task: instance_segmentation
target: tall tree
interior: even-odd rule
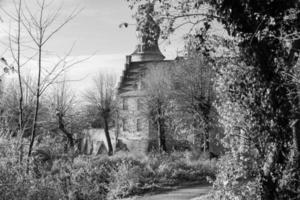
[[[227,143],[230,150],[231,160],[235,166],[239,166],[237,173],[232,173],[233,169],[228,168],[227,175],[222,177],[235,177],[231,180],[237,181],[242,177],[248,179],[253,171],[258,192],[254,198],[268,199],[299,198],[299,172],[297,172],[298,164],[293,168],[293,183],[287,184],[284,177],[285,173],[290,170],[292,154],[296,154],[294,162],[299,163],[299,130],[298,126],[291,127],[292,122],[299,119],[299,98],[296,94],[297,86],[293,80],[285,74],[292,74],[293,66],[290,60],[295,61],[297,57],[297,49],[289,50],[287,44],[296,41],[300,31],[300,16],[299,12],[300,2],[296,0],[285,1],[281,0],[274,0],[261,1],[257,0],[247,1],[236,0],[206,1],[191,0],[175,1],[167,0],[157,1],[149,1],[157,6],[155,19],[160,22],[166,37],[179,26],[187,24],[191,31],[187,33],[193,34],[197,38],[198,48],[205,56],[212,57],[216,68],[220,72],[216,86],[220,103],[218,109],[223,121]],[[225,41],[224,38],[217,43],[213,43],[214,37],[207,35],[216,21],[227,30],[227,33],[233,41]],[[220,183],[222,188],[230,188],[227,194],[244,195],[234,191],[234,185]],[[232,53],[225,56],[216,54],[221,47],[230,49]],[[248,152],[239,146],[246,146],[252,151]],[[132,5],[146,2],[133,0]],[[229,178],[223,181],[228,182]],[[226,196],[230,199],[234,197]]]
[[[71,149],[73,150],[75,143],[74,133],[72,131],[72,119],[76,113],[75,108],[76,98],[75,100],[75,95],[70,88],[65,79],[62,80],[62,81],[53,85],[52,90],[49,94],[48,97],[50,109],[50,110],[55,116],[56,117],[52,117],[56,119],[56,121],[53,129],[53,123],[51,123],[51,127],[50,128],[52,132],[56,132],[61,131],[67,139],[68,142]]]
[[[167,129],[167,125],[169,106],[171,82],[170,73],[168,66],[161,67],[159,66],[155,66],[148,69],[145,76],[142,80],[145,86],[145,90],[147,95],[146,98],[147,109],[149,117],[153,125],[157,131],[158,145],[158,149],[161,151],[167,151],[166,141]]]
[[[177,114],[181,119],[181,124],[187,124],[184,129],[192,129],[194,135],[196,147],[200,150],[201,149],[206,152],[209,148],[209,133],[212,127],[216,122],[213,117],[216,113],[213,114],[213,98],[212,81],[214,77],[213,69],[210,63],[206,61],[206,58],[199,54],[194,50],[190,49],[186,58],[177,61],[176,66],[174,66],[170,72],[173,89],[172,87],[171,97],[177,105]]]
[[[108,155],[112,155],[113,153],[113,149],[110,134],[109,132],[110,124],[113,123],[113,115],[115,111],[116,107],[115,91],[116,83],[116,79],[114,75],[104,74],[99,74],[98,76],[94,78],[94,89],[89,90],[85,94],[85,98],[88,103],[96,108],[99,114],[103,121],[103,125],[106,138],[108,146]]]
[[[47,74],[42,81],[43,59],[43,50],[48,41],[60,30],[78,14],[78,10],[74,10],[70,15],[65,18],[61,24],[57,25],[54,24],[61,9],[59,9],[51,15],[48,16],[47,9],[51,9],[51,1],[43,0],[38,0],[37,3],[38,10],[38,14],[35,13],[25,5],[24,10],[20,13],[22,13],[22,17],[21,21],[24,28],[27,32],[32,41],[37,48],[36,52],[37,56],[37,81],[35,91],[36,89],[35,95],[36,99],[35,104],[35,111],[30,143],[28,153],[28,157],[32,156],[31,155],[36,135],[38,119],[40,106],[40,99],[41,95],[52,82],[58,77],[59,73],[54,73],[57,68],[65,63],[66,59],[65,57],[57,62],[52,69],[48,71],[46,70]],[[64,65],[62,70],[66,70],[67,67]],[[52,74],[56,74],[51,78],[50,78]],[[51,31],[52,26],[55,26]]]
[[[18,76],[19,92],[19,102],[18,106],[19,112],[19,121],[18,128],[19,134],[18,132],[19,142],[20,157],[19,161],[22,162],[23,154],[23,147],[24,125],[24,94],[23,89],[24,89],[22,77],[21,72],[21,41],[22,37],[21,33],[22,31],[21,20],[22,4],[22,0],[18,0],[13,2],[15,9],[15,16],[14,14],[5,12],[17,25],[16,26],[16,33],[15,35],[10,32],[9,35],[9,46],[12,57],[17,68],[16,72],[17,72]]]

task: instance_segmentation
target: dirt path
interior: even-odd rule
[[[135,200],[189,200],[199,196],[207,194],[210,191],[211,187],[212,186],[206,185],[202,185],[200,186],[193,186],[165,192],[158,194],[151,194],[140,197],[132,198]]]

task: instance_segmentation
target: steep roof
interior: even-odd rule
[[[165,62],[171,62],[164,60],[165,56],[161,52],[158,45],[158,41],[160,33],[160,28],[156,21],[152,18],[154,10],[153,4],[147,3],[138,7],[138,11],[137,20],[137,30],[136,28],[138,43],[134,52],[130,55],[126,57],[126,61],[125,68],[122,75],[119,83],[118,94],[131,91],[136,90],[137,81],[140,80],[141,76],[150,64],[155,64]]]
[[[171,60],[157,60],[147,61],[131,62],[130,57],[131,59],[131,56],[127,56],[127,60],[125,65],[125,69],[124,69],[121,77],[120,80],[118,88],[118,94],[120,94],[126,92],[133,91],[137,89],[137,81],[144,76],[145,71],[150,67],[159,65],[165,63],[174,62]]]

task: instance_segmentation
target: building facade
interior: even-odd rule
[[[154,130],[148,116],[147,107],[145,100],[147,95],[143,85],[143,78],[148,69],[155,67],[166,67],[172,64],[172,61],[158,60],[145,60],[145,54],[143,60],[129,60],[135,55],[130,55],[132,56],[127,56],[127,60],[126,65],[118,90],[118,120],[117,134],[119,139],[127,145],[129,151],[137,151],[144,152],[148,150],[149,146],[149,142],[156,140],[157,136],[157,131]]]
[[[117,143],[126,146],[127,150],[135,152],[146,152],[151,149],[151,143],[158,140],[158,135],[149,118],[147,110],[147,105],[145,102],[147,96],[143,81],[148,69],[155,68],[170,68],[179,63],[175,60],[165,60],[163,55],[160,50],[158,44],[160,29],[151,16],[151,12],[153,12],[153,8],[150,3],[138,9],[142,17],[137,20],[138,24],[137,34],[138,42],[136,49],[131,55],[126,56],[125,68],[121,77],[118,88],[118,114],[116,126],[116,138],[119,138]],[[215,150],[215,145],[208,145]],[[210,136],[214,137],[215,133],[210,134]],[[214,140],[210,139],[210,143]]]
[[[139,7],[139,12],[143,14],[137,20],[137,33],[138,43],[134,52],[130,55],[126,56],[125,68],[118,86],[118,109],[117,134],[122,143],[126,144],[128,150],[146,152],[148,147],[149,141],[156,138],[156,134],[151,127],[151,124],[147,116],[147,112],[145,112],[145,97],[146,93],[144,88],[143,79],[147,70],[152,67],[163,67],[171,64],[173,61],[163,59],[165,58],[161,52],[158,45],[158,41],[160,29],[151,16],[151,12],[153,12],[153,7],[150,3],[146,5]]]

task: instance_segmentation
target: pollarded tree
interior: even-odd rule
[[[115,76],[107,74],[99,74],[98,76],[94,78],[94,88],[89,90],[85,94],[85,98],[88,103],[92,106],[96,108],[99,115],[102,118],[105,135],[107,140],[108,148],[108,154],[111,155],[113,154],[113,149],[110,135],[109,131],[110,125],[113,121],[113,115],[116,109],[115,89],[116,85],[116,80]]]
[[[67,83],[66,80],[62,80],[62,81],[54,85],[53,84],[52,90],[49,94],[47,100],[48,100],[49,108],[50,116],[54,116],[49,121],[53,123],[49,123],[50,127],[49,126],[50,131],[55,132],[62,132],[65,137],[67,138],[70,148],[73,149],[75,144],[74,131],[73,129],[72,131],[72,121],[75,117],[76,113],[75,104],[76,102],[75,95],[70,88]],[[80,123],[79,121],[75,123]]]

